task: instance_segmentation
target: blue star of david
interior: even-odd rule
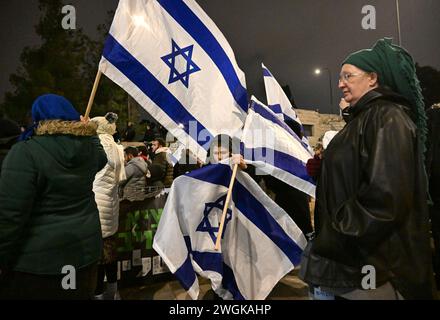
[[[175,82],[180,80],[185,86],[187,89],[189,86],[189,76],[192,74],[201,70],[192,60],[193,49],[193,45],[184,48],[180,48],[172,38],[172,53],[161,57],[161,58],[167,65],[171,69],[170,73],[169,82],[168,84],[171,84]],[[185,72],[181,73],[176,69],[176,58],[180,55],[185,59],[187,63]]]
[[[223,212],[224,205],[226,197],[226,194],[214,202],[206,203],[204,211],[204,216],[201,222],[195,231],[210,233],[209,234],[214,244],[216,242],[217,238],[215,233],[218,233],[220,227],[212,227],[209,220],[209,216],[214,208],[220,209],[220,212]],[[223,240],[225,233],[227,224],[231,220],[232,216],[232,209],[227,209],[224,227],[222,237]]]

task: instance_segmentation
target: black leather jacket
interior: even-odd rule
[[[362,267],[368,265],[374,266],[376,273],[376,288],[389,281],[407,299],[432,299],[432,273],[427,202],[427,183],[421,155],[421,147],[416,126],[410,118],[406,100],[389,91],[382,89],[375,89],[364,95],[355,106],[351,107],[347,125],[335,136],[325,151],[320,175],[317,186],[315,217],[316,237],[310,246],[304,253],[300,276],[307,283],[328,288],[335,288],[345,293],[355,288],[362,289]]]

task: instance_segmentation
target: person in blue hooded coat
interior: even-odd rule
[[[96,283],[96,265],[101,256],[102,242],[100,220],[92,188],[96,173],[104,167],[107,161],[106,155],[96,135],[96,125],[81,118],[70,102],[61,96],[49,94],[39,97],[32,106],[33,127],[23,134],[20,142],[14,145],[3,162],[0,179],[0,267],[2,274],[0,289],[0,299],[90,299],[93,295]]]

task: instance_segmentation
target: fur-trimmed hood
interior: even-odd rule
[[[51,135],[61,135],[84,136],[93,136],[97,135],[97,127],[96,123],[92,122],[84,123],[86,122],[74,121],[51,120],[41,121],[35,131],[36,136]]]

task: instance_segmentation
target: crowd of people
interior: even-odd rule
[[[274,199],[293,219],[309,240],[300,267],[300,277],[309,285],[313,296],[319,291],[334,299],[432,299],[435,291],[434,279],[440,285],[440,103],[426,110],[412,57],[403,49],[382,38],[372,48],[353,53],[342,62],[339,85],[344,97],[343,115],[347,125],[323,145],[315,146],[315,155],[307,164],[308,173],[317,184],[314,219],[312,224],[307,195],[272,177],[255,175],[254,171],[233,148],[232,140],[217,136],[211,146],[208,159],[212,164],[230,158],[259,182],[264,178],[264,184],[276,194]],[[48,93],[36,99],[32,107],[32,126],[23,132],[12,121],[1,119],[0,131],[0,299],[119,299],[117,282],[116,247],[120,201],[143,201],[148,188],[169,188],[176,177],[199,168],[203,165],[189,150],[184,150],[180,162],[173,164],[170,150],[163,138],[166,132],[147,121],[143,145],[123,147],[120,142],[133,142],[137,135],[131,122],[121,137],[117,131],[117,115],[110,112],[103,116],[90,119],[81,116],[66,98]],[[64,276],[60,271],[67,265],[75,266],[77,290],[64,290],[60,285]],[[376,283],[373,288],[363,288],[364,266],[374,266]],[[290,127],[301,137],[301,126],[289,122]],[[434,240],[434,256],[430,243],[430,231]]]

